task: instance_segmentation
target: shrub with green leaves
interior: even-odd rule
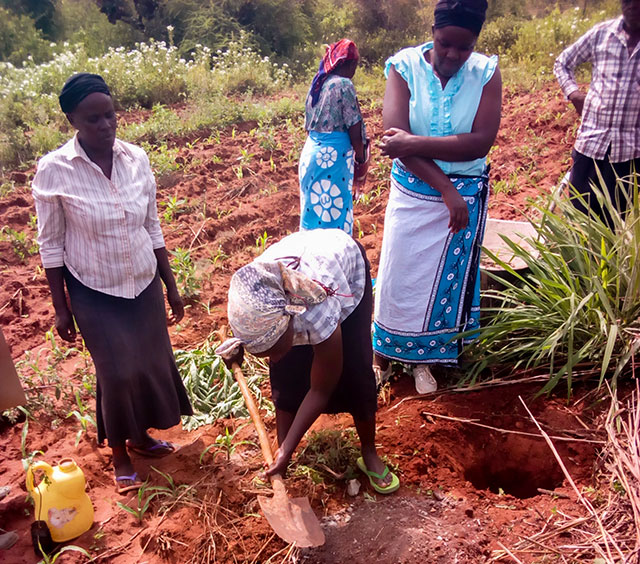
[[[483,295],[501,305],[486,309],[491,318],[479,331],[475,345],[468,350],[476,361],[464,380],[473,383],[487,366],[510,366],[514,369],[534,369],[548,372],[550,378],[541,392],[548,392],[565,378],[571,395],[573,374],[578,370],[595,370],[599,375],[601,384],[607,377],[613,388],[640,345],[640,206],[637,176],[618,180],[618,188],[628,211],[625,215],[619,213],[607,193],[598,192],[598,202],[612,215],[612,229],[591,211],[587,214],[577,210],[567,196],[559,198],[553,211],[547,206],[535,205],[542,218],[532,222],[538,236],[521,244],[502,236],[515,256],[527,265],[526,273],[518,271],[486,249],[487,255],[506,272],[507,276],[492,275],[505,290],[488,290]],[[582,198],[574,193],[572,198]]]
[[[579,7],[561,12],[557,7],[547,15],[541,18],[525,19],[509,16],[502,17],[488,23],[479,38],[478,49],[489,54],[497,54],[501,56],[501,67],[506,70],[509,77],[521,79],[544,78],[553,79],[552,69],[556,59],[561,52],[596,24],[619,14],[619,3],[615,6],[610,3],[604,3],[605,8],[585,14]]]
[[[214,53],[206,47],[198,46],[190,60],[182,58],[175,47],[162,42],[137,43],[134,49],[111,48],[102,57],[89,57],[83,46],[62,45],[65,50],[39,66],[28,60],[21,69],[5,61],[0,64],[0,169],[27,162],[57,147],[70,137],[72,129],[59,108],[58,95],[66,78],[77,72],[92,72],[102,75],[109,86],[118,110],[136,107],[154,108],[151,118],[143,124],[133,124],[124,129],[122,138],[134,142],[143,139],[150,142],[162,141],[170,134],[179,134],[201,128],[222,127],[237,120],[262,118],[270,110],[257,102],[231,100],[228,95],[249,93],[266,94],[281,90],[290,82],[291,74],[285,64],[281,66],[260,55],[247,45],[247,37],[241,33],[239,40],[230,42],[228,49]],[[187,99],[195,102],[187,116],[180,116],[166,106]]]
[[[189,351],[175,351],[176,362],[194,410],[194,416],[182,418],[185,429],[192,430],[202,425],[214,423],[218,419],[229,417],[249,417],[241,391],[231,372],[225,365],[221,358],[214,352],[218,343],[207,342],[202,348]],[[249,367],[245,372],[245,378],[258,406],[273,412],[273,405],[261,394],[260,385],[266,376],[266,367],[247,357],[244,365]]]

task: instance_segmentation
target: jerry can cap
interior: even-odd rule
[[[77,465],[73,459],[71,458],[64,458],[60,460],[59,465],[58,465],[60,470],[67,473],[75,471],[77,469]]]

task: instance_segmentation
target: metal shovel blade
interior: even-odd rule
[[[273,497],[258,496],[258,502],[266,518],[276,534],[288,543],[294,543],[300,547],[311,547],[323,545],[325,541],[325,536],[307,498],[291,498],[280,495],[276,492]]]

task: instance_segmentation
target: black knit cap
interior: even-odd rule
[[[438,0],[434,13],[434,28],[436,29],[451,26],[461,27],[470,30],[477,36],[480,32],[485,21],[488,4],[486,0]]]
[[[73,112],[82,100],[94,92],[99,92],[111,96],[110,91],[105,81],[100,75],[88,73],[79,73],[70,77],[65,83],[59,96],[59,101],[62,111],[66,114]]]

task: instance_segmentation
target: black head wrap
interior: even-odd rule
[[[434,17],[434,29],[450,26],[460,27],[471,30],[476,36],[479,35],[485,20],[488,4],[486,0],[438,0],[435,8]]]
[[[72,76],[65,83],[59,96],[59,101],[62,111],[66,114],[73,112],[80,102],[89,95],[95,92],[99,92],[111,96],[108,86],[100,75],[88,73],[80,73]]]

